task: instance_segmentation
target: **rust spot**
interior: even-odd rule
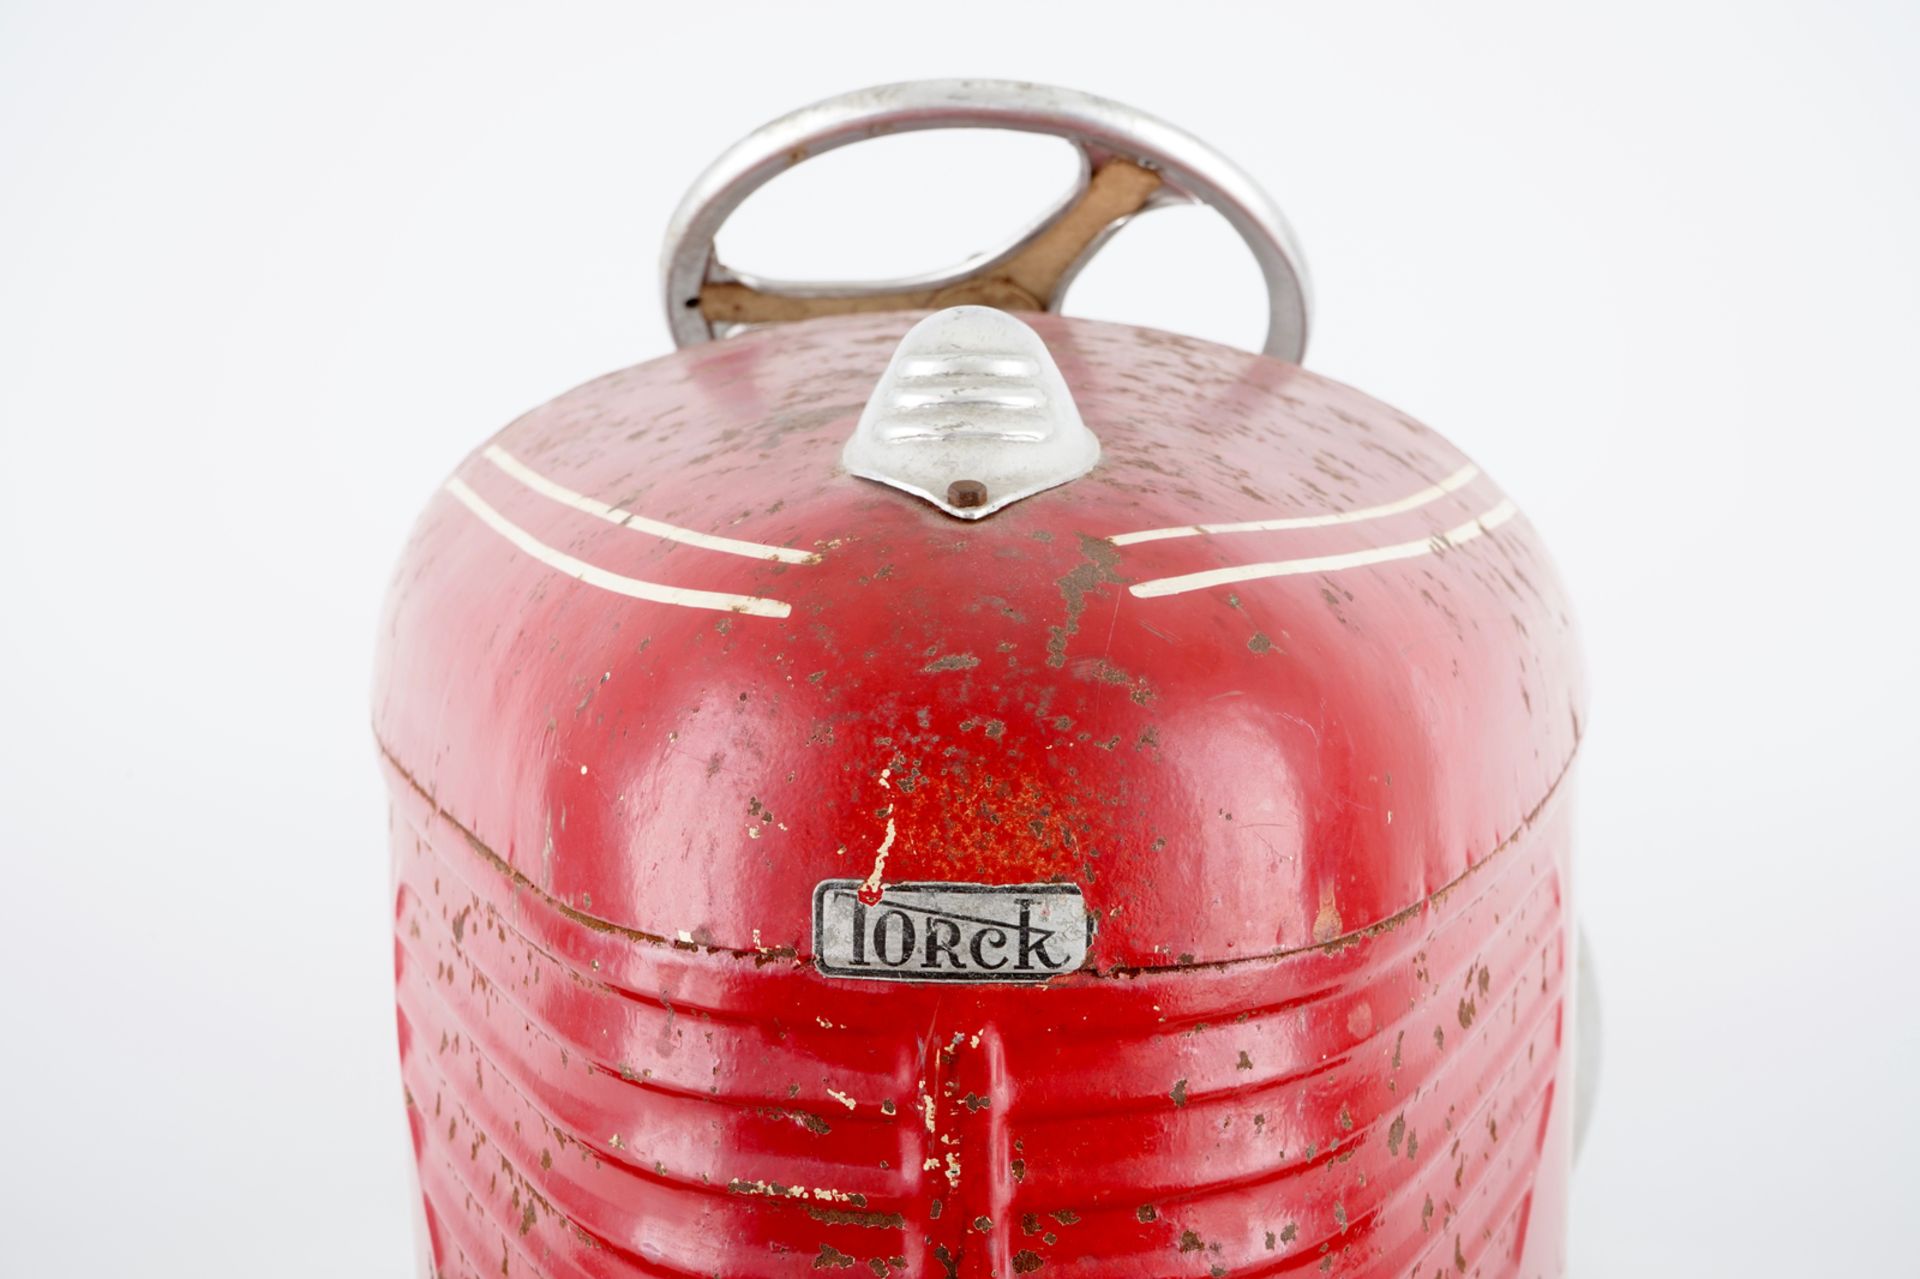
[[[827,1135],[832,1131],[831,1126],[822,1118],[809,1112],[775,1107],[760,1107],[757,1112],[768,1118],[792,1121],[815,1135]]]
[[[1124,579],[1115,571],[1119,561],[1119,549],[1104,539],[1081,534],[1079,538],[1084,561],[1056,581],[1065,605],[1065,617],[1061,625],[1049,629],[1047,665],[1057,668],[1065,666],[1067,644],[1078,631],[1086,609],[1087,597],[1104,583],[1121,583]]]
[[[809,1216],[818,1221],[828,1224],[854,1225],[869,1228],[904,1228],[905,1222],[902,1214],[895,1212],[867,1212],[825,1208],[809,1205],[806,1210]]]
[[[1183,1231],[1178,1244],[1178,1250],[1183,1253],[1203,1250],[1204,1244],[1195,1231],[1190,1229]]]
[[[979,659],[971,653],[954,653],[935,659],[921,668],[922,673],[939,673],[949,671],[971,669],[979,665]]]
[[[1187,1080],[1183,1078],[1176,1082],[1170,1092],[1170,1096],[1176,1107],[1185,1107],[1187,1103]]]
[[[832,1268],[849,1268],[855,1264],[854,1258],[838,1251],[828,1244],[822,1243],[820,1252],[813,1262],[813,1269],[818,1270]]]
[[[1013,1256],[1012,1263],[1013,1270],[1017,1274],[1027,1274],[1040,1270],[1044,1265],[1044,1259],[1031,1249],[1022,1249]]]
[[[1314,941],[1322,945],[1330,943],[1342,934],[1342,920],[1335,901],[1334,886],[1329,884],[1323,888],[1320,902],[1312,930]]]
[[[1137,704],[1144,706],[1152,702],[1155,695],[1151,686],[1144,677],[1135,677],[1104,659],[1098,659],[1093,661],[1077,663],[1071,673],[1077,678],[1127,688],[1131,699]]]
[[[1157,1210],[1151,1205],[1143,1205],[1136,1209],[1136,1218],[1143,1223],[1150,1223],[1157,1220]]]

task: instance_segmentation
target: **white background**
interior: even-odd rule
[[[0,1274],[399,1277],[411,1268],[404,1135],[392,1038],[384,818],[365,710],[376,605],[411,517],[459,456],[513,415],[579,381],[669,348],[653,295],[657,240],[685,182],[736,135],[798,103],[877,80],[968,73],[1045,79],[1115,96],[1188,126],[1256,173],[1290,212],[1315,267],[1321,307],[1309,365],[1404,407],[1459,441],[1516,496],[1555,549],[1582,611],[1594,693],[1582,788],[1581,902],[1598,952],[1608,1025],[1600,1114],[1575,1187],[1575,1275],[1912,1275],[1920,1166],[1916,681],[1914,643],[1920,276],[1920,16],[1901,1],[1519,3],[789,4],[107,4],[44,0],[0,9],[0,893]],[[961,141],[932,162],[819,163],[722,241],[751,264],[859,272],[929,267],[987,243],[1054,194],[1051,151]],[[1078,292],[1078,311],[1251,342],[1260,298],[1233,238],[1202,215],[1131,227]]]

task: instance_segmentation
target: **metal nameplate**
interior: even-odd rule
[[[1070,884],[996,885],[928,882],[885,885],[876,900],[862,898],[863,880],[836,879],[820,882],[814,893],[814,956],[817,969],[830,976],[894,981],[983,983],[1040,982],[1079,969],[1085,960],[1092,927],[1079,886]]]

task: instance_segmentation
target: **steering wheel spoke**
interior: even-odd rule
[[[976,304],[1011,310],[1054,310],[1064,283],[1119,224],[1144,208],[1162,183],[1156,172],[1129,161],[1114,159],[1098,168],[1078,196],[1021,241],[1015,250],[970,267],[945,280],[920,287],[827,288],[748,282],[715,265],[699,294],[699,310],[711,324],[746,325],[797,321],[818,316]]]

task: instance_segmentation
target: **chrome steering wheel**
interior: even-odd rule
[[[814,103],[761,127],[722,154],[693,184],[670,222],[662,259],[663,298],[671,333],[679,347],[715,340],[741,328],[826,315],[981,304],[1016,311],[1058,311],[1073,278],[1116,230],[1137,213],[1174,204],[1203,204],[1218,211],[1249,246],[1267,285],[1269,320],[1264,352],[1297,364],[1306,347],[1311,303],[1306,266],[1291,230],[1272,201],[1247,174],[1207,145],[1172,125],[1113,101],[1057,87],[998,80],[927,80],[867,88]],[[1008,247],[960,267],[912,279],[867,283],[797,283],[748,277],[719,263],[713,246],[718,229],[749,195],[781,172],[827,151],[883,135],[948,128],[992,128],[1056,136],[1074,143],[1081,156],[1079,179],[1064,199]]]

